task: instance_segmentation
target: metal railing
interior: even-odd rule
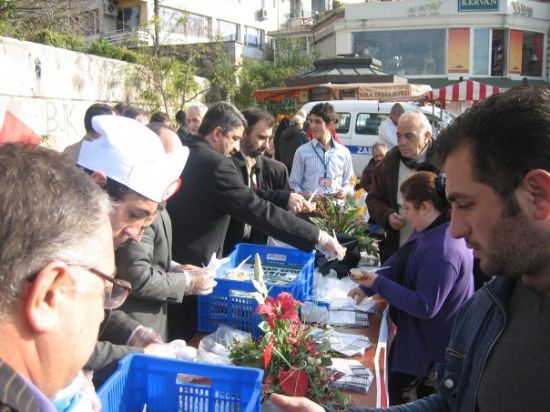
[[[146,45],[151,43],[151,37],[146,29],[138,28],[125,28],[127,29],[118,30],[110,32],[105,33],[103,37],[113,44],[122,45]]]

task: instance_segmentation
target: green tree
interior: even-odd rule
[[[301,75],[314,69],[314,62],[318,54],[317,50],[310,54],[304,53],[304,44],[298,39],[277,38],[275,42],[275,53],[273,62],[259,61],[245,61],[239,73],[239,87],[235,97],[235,102],[238,107],[242,108],[254,106],[262,108],[276,114],[291,114],[302,104],[288,98],[278,102],[256,100],[252,92],[256,90],[272,87],[283,87],[288,78]]]

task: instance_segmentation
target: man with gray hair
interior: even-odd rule
[[[107,195],[84,173],[62,158],[61,154],[38,147],[9,144],[0,146],[0,277],[0,404],[0,410],[17,411],[56,411],[49,398],[73,379],[88,359],[94,348],[105,308],[112,308],[121,304],[129,293],[129,285],[113,278],[114,266],[113,240],[109,216],[111,205]]]
[[[398,189],[405,180],[421,167],[426,167],[425,163],[431,164],[430,169],[434,168],[435,161],[432,136],[432,128],[426,116],[420,112],[413,111],[402,114],[399,120],[397,128],[397,138],[398,146],[389,151],[386,156],[375,168],[372,177],[372,183],[366,202],[369,213],[375,222],[385,229],[386,237],[380,246],[381,260],[383,261],[390,257],[397,249],[407,241],[412,232],[412,227],[403,216],[403,201]]]
[[[195,103],[188,106],[186,114],[185,122],[187,126],[188,131],[188,135],[198,135],[200,126],[205,115],[208,109],[208,107],[202,103]]]

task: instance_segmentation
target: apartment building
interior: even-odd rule
[[[154,16],[158,16],[161,29],[161,43],[166,44],[185,44],[222,40],[226,42],[234,42],[244,58],[261,60],[269,58],[271,54],[271,38],[268,33],[275,32],[291,20],[297,18],[308,18],[332,8],[332,0],[157,0],[91,0],[89,8],[97,23],[95,33],[88,33],[91,39],[103,37],[117,44],[135,45],[152,44],[150,24]]]

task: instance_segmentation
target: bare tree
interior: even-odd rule
[[[64,33],[75,33],[88,32],[92,29],[86,26],[94,21],[92,21],[94,10],[99,10],[101,3],[97,0],[53,0],[49,1],[35,0],[0,0],[0,13],[2,13],[2,5],[11,7],[9,19],[15,33],[22,35],[36,31],[46,29]]]

